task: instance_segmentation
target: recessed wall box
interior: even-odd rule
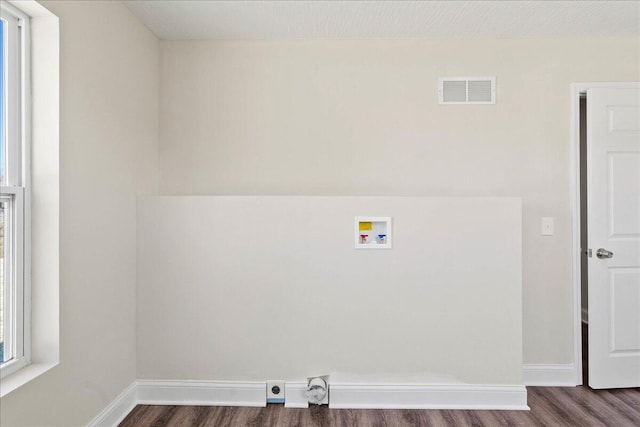
[[[267,403],[285,403],[285,382],[281,380],[272,380],[267,382]]]
[[[355,249],[388,249],[392,247],[392,238],[391,217],[379,217],[359,216],[355,218]]]

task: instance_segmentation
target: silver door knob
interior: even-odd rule
[[[613,256],[613,252],[606,250],[602,248],[599,248],[596,253],[596,256],[600,259],[605,259],[612,258]]]

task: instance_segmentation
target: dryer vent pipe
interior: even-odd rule
[[[314,377],[308,379],[308,384],[307,388],[306,395],[310,404],[315,404],[319,405],[323,403],[323,401],[327,395],[328,391],[327,381],[322,377]]]

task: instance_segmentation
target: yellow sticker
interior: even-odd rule
[[[359,230],[361,231],[365,231],[372,230],[372,222],[359,222]]]

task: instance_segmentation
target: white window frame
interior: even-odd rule
[[[6,296],[10,296],[11,306],[5,305],[5,355],[8,350],[13,358],[0,365],[0,378],[4,378],[31,363],[30,250],[30,76],[30,36],[29,17],[21,11],[6,2],[0,4],[1,17],[4,22],[5,31],[4,59],[5,69],[4,82],[6,103],[4,109],[6,116],[5,128],[6,136],[5,176],[1,186],[0,197],[11,208],[4,212],[9,216],[5,223],[5,250],[9,252],[5,259],[11,261],[11,274],[5,278]]]

